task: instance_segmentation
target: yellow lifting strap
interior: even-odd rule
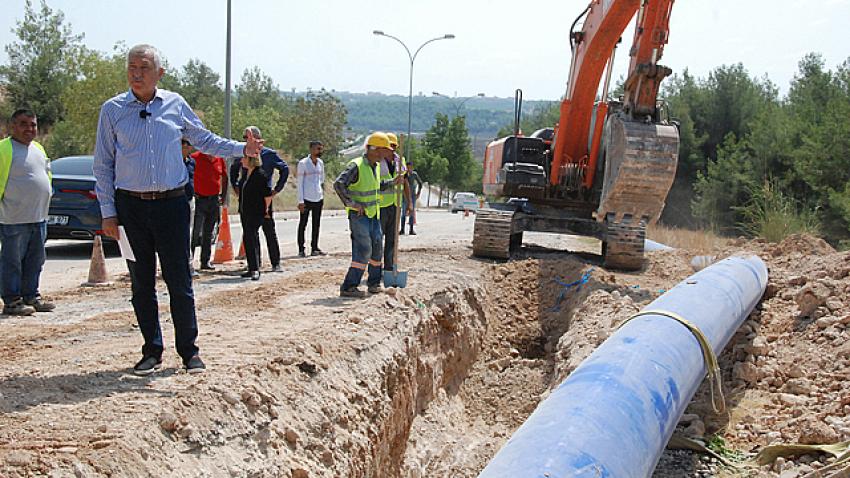
[[[662,310],[644,310],[633,315],[620,324],[618,328],[622,328],[625,324],[633,319],[641,316],[654,315],[668,317],[680,323],[688,329],[694,336],[698,342],[702,350],[703,356],[707,371],[707,377],[710,383],[711,399],[713,409],[715,413],[722,413],[725,409],[725,399],[722,388],[722,380],[718,360],[710,344],[705,336],[700,329],[679,314],[673,312]]]

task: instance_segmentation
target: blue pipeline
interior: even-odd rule
[[[687,328],[669,317],[658,315],[645,315],[627,322],[601,345],[546,399],[514,434],[480,474],[479,478],[613,478],[650,477],[678,421],[706,375],[706,368],[699,343]],[[767,267],[757,256],[727,258],[691,276],[651,303],[645,310],[667,311],[680,315],[702,331],[714,351],[718,355],[761,298],[767,283]]]

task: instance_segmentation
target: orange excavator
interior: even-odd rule
[[[669,36],[669,21],[673,0],[593,0],[572,25],[570,35],[572,54],[567,90],[561,103],[559,120],[555,127],[542,129],[527,137],[520,134],[518,126],[521,100],[518,95],[515,135],[491,142],[485,151],[483,186],[485,195],[509,200],[479,211],[475,223],[472,249],[476,256],[506,258],[521,245],[524,230],[594,236],[601,239],[603,266],[632,271],[642,267],[646,227],[658,220],[675,175],[679,141],[678,128],[666,116],[666,110],[658,99],[660,83],[672,70],[658,64]],[[622,98],[616,102],[607,99],[616,47],[626,27],[637,16],[630,64]],[[583,18],[581,30],[575,28]]]

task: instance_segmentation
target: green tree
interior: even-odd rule
[[[447,116],[441,113],[436,113],[434,125],[426,133],[424,143],[425,149],[437,156],[448,159],[448,170],[442,184],[453,190],[461,189],[470,184],[477,172],[474,166],[475,162],[472,156],[468,131],[465,125],[465,118],[461,115],[449,120]],[[480,182],[480,175],[476,178]]]
[[[412,138],[408,144],[410,151],[410,156],[415,159],[414,164],[415,168],[418,172],[421,180],[433,185],[443,184],[448,173],[449,165],[448,159],[423,147],[422,143]]]
[[[222,103],[224,99],[224,92],[220,84],[220,76],[201,60],[191,58],[176,76],[179,86],[176,90],[184,97],[190,106],[197,112],[206,111],[215,104]]]
[[[283,108],[283,102],[278,88],[271,77],[267,76],[259,67],[255,66],[253,68],[247,69],[243,72],[240,82],[235,88],[237,99],[236,103],[241,107],[246,108],[260,108],[264,106],[270,106],[273,108]]]
[[[127,90],[126,66],[124,54],[117,51],[123,48],[119,45],[110,57],[97,52],[90,51],[83,55],[79,64],[80,79],[72,83],[63,91],[60,98],[66,109],[65,118],[56,124],[48,138],[46,146],[52,158],[78,154],[89,154],[93,152],[100,109],[104,101]]]
[[[36,10],[30,0],[26,0],[24,19],[17,22],[14,31],[19,41],[6,45],[5,50],[8,56],[8,64],[0,67],[0,79],[8,97],[8,108],[28,107],[38,114],[40,127],[47,130],[64,116],[65,109],[60,97],[64,90],[77,76],[77,65],[84,48],[81,43],[83,35],[73,35],[70,25],[64,24],[65,18],[62,12],[52,10],[44,0],[40,1],[40,9]]]
[[[322,89],[318,92],[309,92],[305,95],[289,99],[289,104],[286,110],[288,128],[282,144],[283,149],[294,157],[299,158],[307,155],[309,151],[309,141],[318,140],[322,142],[327,156],[334,157],[338,154],[343,142],[343,133],[346,122],[346,110],[342,103],[339,99]]]

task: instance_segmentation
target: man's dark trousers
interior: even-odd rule
[[[155,287],[156,275],[156,257],[158,254],[163,278],[166,283],[170,300],[170,309],[175,331],[176,350],[185,363],[199,351],[195,343],[198,331],[189,259],[189,204],[186,196],[163,199],[145,200],[117,190],[115,198],[119,224],[123,226],[136,260],[127,262],[132,284],[132,302],[136,317],[145,342],[142,349],[143,356],[162,357],[163,345]]]
[[[203,266],[209,263],[211,256],[211,249],[215,227],[219,220],[220,214],[219,195],[203,196],[195,195],[195,204],[194,227],[192,233],[192,252],[197,247],[201,247],[200,264]]]
[[[300,218],[298,228],[297,239],[299,251],[304,251],[305,239],[305,232],[308,218],[312,213],[312,227],[311,248],[312,252],[318,250],[318,244],[320,221],[323,205],[323,200],[316,202],[304,200],[304,211],[300,213]]]
[[[280,265],[280,250],[275,228],[275,224],[273,216],[273,204],[270,204],[268,210],[268,217],[263,219],[262,228],[265,237],[269,255],[270,262],[272,267]]]
[[[384,270],[393,270],[394,262],[395,236],[397,206],[393,205],[380,208],[380,219],[382,231],[385,238],[384,247],[384,259],[383,266]]]

